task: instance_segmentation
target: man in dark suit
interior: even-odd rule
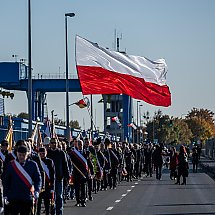
[[[39,169],[37,164],[33,161],[28,158],[28,150],[26,146],[22,145],[17,150],[17,158],[9,163],[6,169],[3,180],[3,191],[5,203],[9,205],[10,215],[28,215],[32,214],[33,206],[34,206],[33,201],[34,199],[38,199],[41,187],[42,181]]]
[[[63,213],[63,181],[64,177],[69,182],[70,174],[66,157],[65,153],[57,147],[57,141],[55,138],[51,138],[50,144],[50,148],[47,152],[47,157],[53,160],[55,167],[56,178],[55,183],[56,204],[56,214],[58,215],[62,215]]]

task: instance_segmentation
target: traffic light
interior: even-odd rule
[[[169,122],[169,126],[172,127],[173,125],[173,120],[170,120]]]

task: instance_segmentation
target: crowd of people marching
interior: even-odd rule
[[[87,200],[93,201],[93,193],[110,189],[116,189],[118,184],[122,181],[128,182],[143,176],[148,177],[155,175],[157,180],[161,180],[162,176],[162,169],[165,164],[170,170],[170,179],[175,181],[176,184],[182,184],[186,185],[186,179],[188,176],[188,158],[191,154],[193,166],[193,171],[197,172],[198,167],[199,155],[197,148],[193,148],[192,154],[182,145],[177,153],[175,146],[168,149],[161,144],[135,144],[123,142],[112,142],[107,138],[103,141],[99,138],[92,142],[87,138],[81,139],[74,138],[70,143],[65,139],[60,139],[46,137],[44,143],[39,147],[35,146],[31,139],[17,141],[12,151],[8,152],[8,143],[5,139],[1,141],[0,162],[1,178],[2,182],[0,204],[0,212],[4,212],[5,215],[26,215],[33,214],[40,215],[44,209],[46,215],[50,214],[63,215],[63,206],[68,199],[75,199],[77,207],[86,207]]]

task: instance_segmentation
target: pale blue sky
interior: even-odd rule
[[[82,0],[32,0],[32,64],[34,73],[59,73],[59,70],[64,73],[65,63],[65,31],[64,14],[68,12],[74,12],[77,16],[68,19],[69,53],[70,73],[75,74],[74,46],[75,34],[77,34],[110,49],[114,49],[114,28],[121,34],[122,32],[121,50],[126,50],[128,54],[144,56],[154,60],[158,58],[165,58],[169,69],[167,76],[167,84],[169,85],[172,95],[172,106],[167,108],[157,107],[142,102],[143,105],[142,112],[147,110],[151,113],[160,108],[163,112],[172,116],[180,116],[190,111],[193,107],[202,108],[207,108],[215,112],[215,105],[213,100],[215,73],[213,64],[215,57],[215,1],[211,0],[110,0],[107,1],[97,0],[86,1]],[[13,61],[12,55],[17,53],[18,59],[27,57],[27,0],[0,0],[0,61]],[[14,100],[6,99],[6,113],[17,113],[28,110],[25,93],[15,92],[15,96]],[[48,95],[48,107],[49,113],[53,108],[60,118],[64,119],[64,112],[65,97],[63,93],[57,94],[58,98],[56,103],[56,95],[52,93]],[[83,118],[85,118],[85,125],[87,129],[89,125],[89,118],[86,110],[80,109],[72,105],[71,110],[71,119],[77,119],[83,128]],[[96,121],[97,126],[101,128],[103,116],[102,109],[103,105],[97,104],[93,107],[97,114]],[[70,99],[71,103],[76,101],[83,96],[79,93],[70,93]],[[97,102],[102,96],[94,96],[94,101]]]

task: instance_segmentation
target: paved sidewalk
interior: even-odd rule
[[[215,179],[215,160],[213,159],[212,159],[205,157],[202,156],[200,159],[199,167],[201,168],[203,172],[204,172],[214,179]]]

